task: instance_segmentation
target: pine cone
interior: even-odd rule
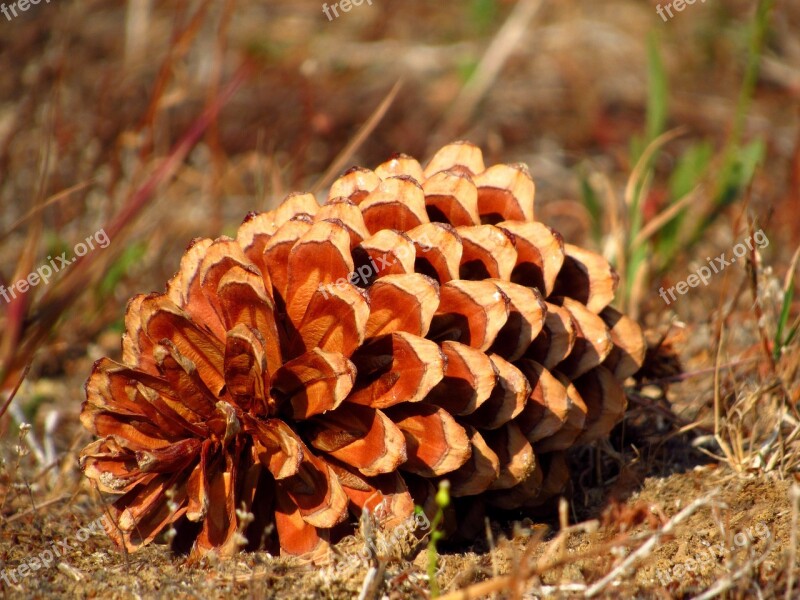
[[[463,142],[441,148],[424,171],[415,159],[398,155],[373,171],[353,167],[332,185],[328,200],[321,208],[311,194],[291,195],[275,211],[247,216],[235,239],[194,240],[165,294],[137,295],[127,306],[122,364],[101,358],[87,382],[81,421],[98,439],[81,452],[81,467],[101,492],[117,495],[109,536],[132,551],[174,524],[177,544],[198,556],[212,549],[228,555],[239,547],[238,530],[249,540],[247,546],[300,555],[324,549],[365,508],[384,507],[391,526],[413,514],[415,503],[425,504],[438,480],[449,479],[452,496],[505,509],[535,506],[561,491],[568,480],[564,451],[605,436],[622,417],[627,402],[620,382],[639,369],[645,348],[640,328],[610,306],[618,278],[603,257],[563,242],[559,234],[533,219],[534,184],[525,166],[501,164],[485,169],[480,149]],[[241,509],[252,514],[252,522],[240,522]]]

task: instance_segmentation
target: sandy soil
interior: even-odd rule
[[[488,161],[526,161],[537,183],[537,216],[574,242],[607,251],[618,232],[611,217],[595,218],[580,198],[583,180],[621,201],[633,169],[629,147],[647,126],[647,39],[656,35],[669,82],[666,126],[687,128],[657,159],[643,213],[649,219],[665,207],[673,175],[686,153],[705,141],[716,174],[734,124],[754,10],[751,2],[695,3],[665,24],[651,5],[627,0],[545,3],[466,117],[458,121],[448,112],[514,9],[512,0],[443,3],[374,1],[328,23],[316,1],[210,3],[158,2],[142,23],[122,0],[35,4],[11,22],[0,16],[0,271],[3,281],[10,281],[37,220],[26,216],[41,186],[41,165],[50,150],[44,196],[82,185],[44,209],[35,261],[68,247],[109,221],[230,78],[246,56],[252,69],[210,129],[115,244],[83,287],[45,331],[11,411],[0,418],[0,596],[11,598],[357,598],[371,565],[336,568],[364,544],[361,538],[337,548],[332,564],[322,566],[260,553],[190,564],[160,541],[131,556],[121,553],[96,527],[104,506],[81,476],[75,456],[90,439],[78,422],[84,380],[97,357],[117,357],[124,304],[133,293],[162,289],[191,238],[232,233],[247,211],[268,209],[290,190],[311,188],[400,78],[405,83],[381,122],[346,161],[374,166],[396,151],[424,157],[444,138],[468,138],[485,147]],[[743,141],[762,140],[765,156],[746,191],[721,209],[695,246],[670,258],[667,268],[646,274],[647,286],[633,304],[654,348],[641,378],[631,382],[629,415],[607,442],[574,453],[572,490],[559,518],[558,506],[536,514],[494,515],[481,539],[442,547],[437,578],[444,595],[464,588],[498,597],[580,597],[598,584],[597,597],[782,597],[796,573],[796,501],[800,353],[796,340],[777,361],[767,360],[787,271],[800,238],[800,45],[800,9],[786,0],[774,5],[759,75],[741,123]],[[671,286],[741,239],[748,215],[770,236],[755,277],[741,263],[667,308],[657,294],[660,286]],[[374,597],[428,598],[426,540],[406,539],[383,558]],[[11,340],[13,316],[0,304],[0,357],[24,349]],[[35,302],[28,313],[29,325],[42,317]],[[33,425],[26,439],[20,439],[19,420]],[[700,505],[678,523],[672,520],[695,502]],[[615,572],[632,553],[640,559]],[[711,195],[708,180],[697,203]],[[797,301],[790,305],[792,320],[800,311]],[[715,400],[721,416],[715,435]]]

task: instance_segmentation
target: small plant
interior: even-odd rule
[[[437,543],[444,538],[445,534],[440,528],[442,522],[444,517],[444,510],[450,505],[450,483],[446,479],[440,482],[438,491],[435,497],[435,501],[438,508],[431,525],[431,535],[427,550],[428,556],[428,578],[432,597],[437,598],[440,592],[436,575],[438,568],[438,558]]]
[[[610,259],[623,277],[620,296],[622,309],[635,315],[651,278],[666,273],[678,254],[689,250],[705,237],[709,228],[728,206],[740,198],[751,182],[765,155],[763,140],[742,143],[744,121],[753,98],[773,0],[761,0],[749,31],[747,61],[731,131],[722,149],[714,156],[710,143],[704,140],[691,144],[675,159],[676,166],[663,191],[654,186],[656,160],[665,145],[683,133],[681,129],[667,131],[669,88],[666,73],[655,36],[648,40],[648,97],[645,133],[632,140],[630,151],[632,170],[624,193],[624,204],[618,214],[609,220],[616,227]],[[592,220],[592,233],[597,243],[602,245],[604,211],[616,211],[616,201],[611,197],[605,207],[586,176],[581,178],[581,199]],[[666,197],[663,210],[658,205],[662,196]],[[687,219],[691,210],[694,218]]]
[[[98,299],[106,299],[112,296],[115,289],[143,259],[147,249],[147,244],[143,241],[138,241],[131,244],[121,251],[119,256],[107,269],[97,288]]]
[[[780,313],[773,342],[773,356],[776,362],[780,359],[783,352],[796,338],[800,325],[800,315],[790,327],[789,323],[791,308],[794,300],[795,288],[795,275],[797,266],[800,259],[800,247],[795,253],[786,276],[783,291],[783,296]]]
[[[497,0],[472,0],[470,7],[470,14],[472,23],[476,29],[483,33],[489,32],[494,25],[497,18],[498,10],[498,5]]]

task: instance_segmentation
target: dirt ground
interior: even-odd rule
[[[794,289],[800,228],[800,6],[791,0],[695,2],[664,21],[653,3],[630,0],[544,2],[507,0],[441,2],[373,0],[329,21],[317,1],[135,2],[88,0],[38,4],[10,19],[0,14],[0,282],[9,282],[105,226],[113,241],[35,292],[20,314],[0,299],[0,407],[13,395],[8,411],[0,411],[0,596],[11,598],[359,598],[370,566],[378,567],[378,586],[366,598],[429,598],[427,539],[403,539],[378,564],[337,567],[363,545],[360,537],[337,548],[332,564],[320,566],[258,552],[191,563],[160,541],[126,556],[95,525],[104,508],[77,468],[77,453],[91,440],[78,421],[85,380],[98,357],[119,358],[123,308],[132,294],[163,289],[191,238],[233,233],[248,211],[272,208],[291,190],[309,190],[355,163],[372,168],[397,151],[423,158],[450,139],[469,139],[484,148],[487,162],[526,162],[535,180],[537,218],[562,232],[566,240],[609,254],[628,235],[613,206],[626,213],[642,148],[663,131],[680,129],[678,137],[664,142],[650,163],[640,210],[646,224],[697,184],[683,228],[703,222],[697,238],[671,251],[664,224],[651,239],[641,271],[622,271],[623,302],[646,328],[650,350],[644,370],[628,382],[629,412],[607,441],[572,453],[573,481],[565,502],[536,513],[493,515],[480,539],[441,546],[436,577],[443,597],[800,598],[797,565],[800,339],[787,336],[800,313],[800,303],[785,291]],[[756,260],[741,261],[667,306],[658,295],[760,228],[769,239]],[[360,133],[399,80],[399,90],[370,130]],[[17,567],[49,552],[59,555],[23,576]],[[715,200],[727,175],[741,184],[722,201]],[[663,62],[665,88],[659,92],[653,47]],[[760,10],[766,11],[764,38],[754,42]],[[220,112],[205,122],[201,115],[216,105]],[[606,208],[598,214],[588,191]]]

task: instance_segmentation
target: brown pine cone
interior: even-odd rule
[[[466,142],[444,146],[424,170],[415,159],[398,155],[373,171],[353,167],[332,185],[327,202],[321,208],[311,194],[291,195],[273,212],[249,215],[234,239],[194,240],[165,293],[134,297],[127,308],[122,365],[105,358],[97,362],[87,384],[81,422],[99,438],[81,452],[81,467],[102,492],[116,495],[110,537],[134,551],[174,523],[178,545],[198,556],[212,549],[228,555],[238,549],[237,529],[243,530],[249,546],[299,555],[320,550],[363,510],[383,504],[393,524],[409,517],[442,477],[449,480],[454,498],[472,497],[504,509],[537,505],[561,491],[568,479],[563,451],[606,435],[622,417],[627,402],[620,382],[635,372],[643,360],[644,342],[639,326],[609,306],[619,278],[599,255],[565,243],[559,234],[533,219],[534,184],[525,166],[501,164],[485,169],[480,149]],[[247,527],[239,524],[240,508],[254,517]]]

